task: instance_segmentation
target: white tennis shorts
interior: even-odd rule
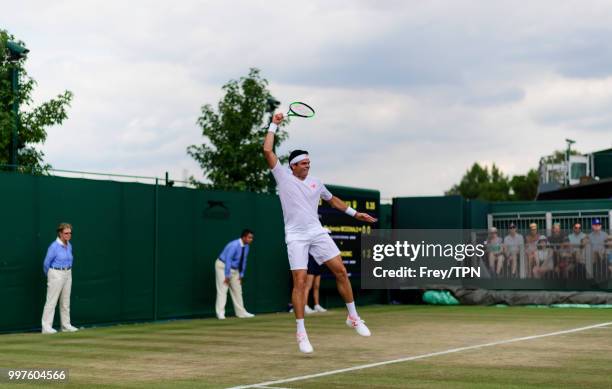
[[[323,233],[308,240],[299,240],[291,241],[287,243],[288,256],[291,270],[307,269],[308,265],[308,258],[309,254],[312,255],[316,262],[320,265],[329,260],[341,254],[340,251],[330,236],[327,233]]]

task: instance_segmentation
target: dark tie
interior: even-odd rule
[[[241,256],[240,258],[238,271],[241,272],[242,272],[244,260],[246,245],[242,247]]]

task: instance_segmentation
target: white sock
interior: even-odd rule
[[[304,321],[304,319],[296,319],[297,329],[297,333],[306,333]]]
[[[350,316],[354,318],[358,318],[359,317],[357,312],[356,309],[354,301],[353,302],[347,303],[346,304],[349,313],[349,317]]]

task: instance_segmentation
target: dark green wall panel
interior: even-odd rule
[[[243,285],[246,308],[254,313],[285,310],[289,297],[289,272],[280,202],[277,196],[249,193],[209,191],[140,184],[6,173],[0,173],[0,209],[4,223],[0,224],[0,241],[4,248],[0,254],[0,291],[7,297],[0,316],[0,331],[6,331],[39,328],[46,291],[46,279],[41,269],[47,246],[56,238],[55,230],[60,221],[73,224],[73,243],[74,259],[71,310],[72,321],[77,325],[129,321],[139,321],[180,317],[214,316],[215,289],[214,262],[227,242],[237,238],[245,227],[256,232]],[[231,300],[228,296],[227,313],[233,312]]]
[[[154,247],[155,243],[154,234],[155,203],[154,199],[155,189],[151,185],[135,184],[123,184],[121,193],[122,199],[120,229],[121,233],[120,248],[122,268],[121,275],[121,320],[145,320],[153,317],[154,310],[153,306],[154,292]]]
[[[194,280],[193,278],[195,257],[194,250],[195,239],[194,222],[195,216],[193,211],[195,199],[191,190],[182,188],[172,188],[160,187],[159,192],[159,215],[158,246],[159,250],[158,271],[158,318],[168,318],[192,315],[193,301],[192,297]]]
[[[34,177],[38,182],[39,225],[42,237],[42,242],[45,247],[55,239],[55,229],[60,222],[70,222],[73,226],[73,250],[74,260],[72,273],[73,281],[71,300],[71,315],[76,323],[91,323],[108,320],[114,317],[120,317],[121,307],[121,252],[120,248],[121,232],[121,183],[50,177]]]
[[[394,229],[417,229],[421,228],[426,229],[459,229],[464,228],[463,223],[464,201],[461,196],[441,196],[437,197],[425,197],[393,198],[392,222]]]
[[[0,237],[0,244],[2,248],[0,255],[0,289],[3,297],[0,318],[0,328],[13,328],[30,326],[34,323],[40,323],[40,316],[42,309],[41,297],[46,289],[42,263],[47,248],[41,246],[38,226],[37,187],[37,182],[29,177],[21,175],[6,175],[0,183],[0,212],[2,219]]]

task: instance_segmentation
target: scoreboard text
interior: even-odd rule
[[[333,208],[325,201],[321,200],[319,204],[318,211],[322,226],[332,231],[330,235],[340,250],[342,259],[351,278],[359,278],[361,269],[361,233],[370,234],[371,230],[377,228],[378,223],[372,224],[362,222],[345,214]],[[372,191],[342,187],[336,188],[328,185],[328,189],[336,196],[340,198],[349,206],[360,212],[367,213],[376,218],[379,219],[380,195],[378,191]],[[327,270],[322,274],[322,278],[331,278],[333,277]]]

